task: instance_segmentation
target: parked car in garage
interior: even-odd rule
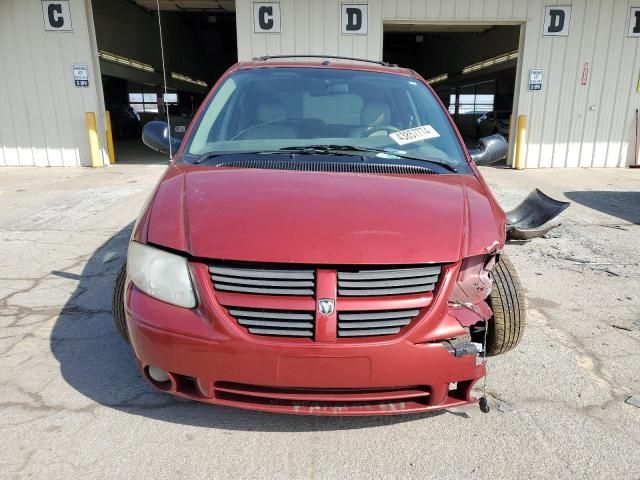
[[[118,331],[131,345],[142,373],[153,386],[179,396],[208,403],[276,412],[325,415],[398,414],[442,409],[477,402],[471,388],[485,373],[484,356],[502,354],[515,347],[523,335],[525,318],[523,294],[516,274],[504,251],[506,218],[471,159],[447,111],[424,80],[412,70],[368,62],[335,63],[328,61],[299,62],[268,58],[236,65],[218,81],[182,141],[171,138],[165,123],[153,121],[144,127],[143,141],[161,152],[178,151],[134,227],[127,258],[114,290],[114,314]],[[484,155],[496,147],[486,142]]]
[[[506,137],[509,137],[510,122],[511,112],[505,111],[493,111],[489,112],[486,112],[477,119],[477,124],[476,131],[478,137],[483,137],[495,134],[500,134]]]
[[[142,131],[142,126],[140,116],[133,108],[128,105],[118,104],[108,105],[106,109],[110,112],[111,120],[111,126],[114,138],[119,140],[126,139],[139,138]]]

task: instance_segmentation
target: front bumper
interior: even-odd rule
[[[206,268],[195,268],[194,274],[201,305],[192,310],[175,307],[149,297],[128,282],[125,301],[129,333],[138,364],[146,378],[156,387],[179,396],[208,403],[273,412],[321,415],[367,415],[423,412],[474,403],[471,391],[474,383],[485,374],[485,366],[477,363],[475,354],[456,358],[441,342],[433,341],[434,336],[448,339],[460,324],[443,309],[434,305],[419,323],[432,326],[428,335],[417,335],[415,330],[397,338],[343,343],[327,343],[295,341],[254,336],[241,329],[213,299],[215,295],[208,286]],[[148,366],[156,366],[169,374],[169,382],[158,383],[149,376]]]

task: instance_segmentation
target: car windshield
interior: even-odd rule
[[[361,156],[369,155],[395,163],[416,159],[445,165],[458,172],[470,172],[461,147],[443,108],[428,88],[416,79],[401,75],[367,71],[302,67],[298,68],[269,68],[240,70],[229,76],[210,99],[187,141],[184,160],[188,162],[197,162],[207,155],[246,153],[277,152],[283,149],[297,151],[312,146],[314,155],[328,149],[348,151],[351,146]]]

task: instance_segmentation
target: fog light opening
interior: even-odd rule
[[[150,378],[154,381],[160,384],[170,382],[170,378],[168,373],[156,366],[151,365],[147,367],[147,371]]]

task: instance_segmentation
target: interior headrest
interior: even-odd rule
[[[258,122],[263,123],[267,123],[285,119],[286,117],[286,110],[284,106],[280,103],[274,100],[262,100],[259,104],[256,110],[256,118]]]
[[[375,101],[364,104],[361,113],[361,124],[365,126],[380,125],[389,124],[391,115],[390,112],[390,108],[388,104],[379,101]]]

